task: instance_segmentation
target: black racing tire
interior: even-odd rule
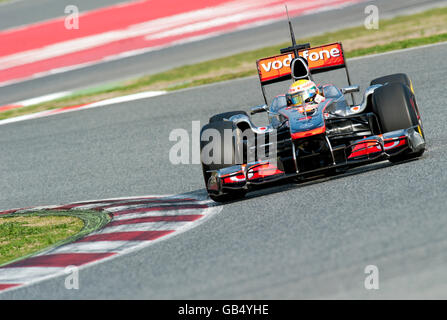
[[[216,195],[208,190],[208,181],[211,175],[206,171],[211,170],[217,170],[238,164],[236,157],[236,148],[240,147],[241,142],[236,139],[234,135],[232,140],[224,139],[224,134],[225,130],[240,130],[235,128],[232,122],[228,121],[216,121],[208,124],[203,127],[200,134],[201,138],[200,144],[202,168],[205,185],[209,194],[211,199],[218,202],[225,202],[241,198],[245,196],[246,190],[239,190],[229,191],[221,195]],[[203,154],[202,151],[205,146],[213,141],[202,141],[202,133],[208,129],[213,129],[218,131],[220,135],[220,159],[218,159],[218,163],[210,162],[212,163],[204,163],[211,161],[206,161],[208,156],[213,157],[213,150],[211,150],[210,154]],[[225,163],[225,152],[231,152],[231,159]]]
[[[411,103],[412,95],[408,87],[400,83],[391,83],[377,89],[373,95],[373,111],[378,117],[381,128],[383,133],[389,132],[401,129],[406,129],[418,124],[417,115]]]
[[[417,114],[414,105],[414,96],[408,86],[398,82],[389,83],[377,89],[373,95],[373,112],[377,115],[382,133],[409,128],[419,124]],[[408,159],[418,157],[423,154],[424,150],[417,153],[403,153],[388,159],[392,162],[402,161]]]
[[[417,114],[420,115],[420,112],[414,96],[415,93],[414,90],[412,82],[408,75],[404,73],[395,73],[397,74],[393,74],[377,78],[371,81],[370,85],[381,84],[400,83],[406,85],[410,90],[413,95],[413,99],[414,105],[416,109]],[[419,123],[423,137],[425,138],[422,122],[420,121]]]
[[[227,112],[219,114],[213,116],[209,119],[209,123],[217,122],[222,121],[226,119],[228,120],[230,117],[235,115],[242,114],[248,116],[248,114],[244,111],[230,111],[232,112]]]
[[[409,87],[412,93],[414,94],[414,91],[412,83],[410,79],[407,74],[401,73],[395,73],[397,74],[393,74],[377,78],[372,80],[370,84],[371,85],[381,84],[383,85],[387,83],[401,83]]]

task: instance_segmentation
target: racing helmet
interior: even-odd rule
[[[306,103],[313,102],[314,98],[315,98],[319,91],[317,87],[313,81],[307,80],[298,80],[292,84],[289,88],[288,92],[286,95],[287,105],[295,107],[300,106]]]

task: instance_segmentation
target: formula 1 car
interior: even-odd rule
[[[341,42],[312,48],[308,44],[296,45],[292,31],[292,46],[281,50],[281,55],[257,60],[257,66],[265,104],[251,108],[251,113],[268,112],[269,125],[265,127],[257,127],[245,111],[232,111],[212,116],[207,124],[201,129],[201,160],[206,189],[213,200],[221,202],[243,197],[250,187],[292,177],[309,177],[323,174],[331,175],[343,172],[352,167],[386,159],[393,162],[420,157],[425,151],[425,138],[418,106],[416,102],[412,83],[408,76],[402,73],[384,76],[373,80],[363,94],[363,101],[358,104],[348,102],[344,95],[359,91],[359,86],[351,84]],[[288,107],[285,95],[276,96],[269,105],[266,96],[264,86],[278,81],[306,79],[312,80],[314,74],[339,68],[345,69],[349,86],[340,89],[331,84],[318,85],[318,89],[323,93],[325,100],[312,106],[312,109]]]

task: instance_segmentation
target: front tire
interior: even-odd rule
[[[229,121],[215,121],[206,125],[202,128],[200,145],[202,169],[207,191],[211,199],[217,202],[225,202],[242,198],[246,195],[246,190],[235,190],[227,191],[223,194],[217,195],[208,189],[208,182],[212,174],[206,171],[217,170],[232,166],[237,164],[236,150],[240,146],[241,142],[237,140],[238,135],[233,135],[233,139],[224,139],[225,135],[225,130],[239,130],[234,127],[233,123]],[[217,162],[210,160],[214,155],[213,153],[216,149],[212,149],[209,154],[202,153],[203,148],[210,143],[213,143],[213,140],[209,141],[202,141],[202,135],[204,131],[209,129],[216,130],[219,134],[220,156]],[[230,162],[225,163],[225,152],[231,152]]]
[[[418,126],[422,129],[418,118],[414,96],[409,87],[403,83],[397,82],[389,83],[379,88],[374,92],[373,99],[373,110],[378,118],[382,133]],[[400,154],[389,158],[389,161],[394,162],[401,161],[418,157],[422,155],[425,150],[416,153],[406,152]]]

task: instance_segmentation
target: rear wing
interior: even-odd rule
[[[292,77],[291,63],[297,54],[307,61],[309,72],[313,74],[344,68],[346,72],[348,84],[351,85],[351,83],[344,55],[342,44],[338,42],[311,48],[309,44],[281,49],[282,54],[261,59],[256,61],[258,73],[265,102],[268,104],[265,94],[264,86],[270,84],[291,79]],[[300,47],[299,51],[296,47]]]

